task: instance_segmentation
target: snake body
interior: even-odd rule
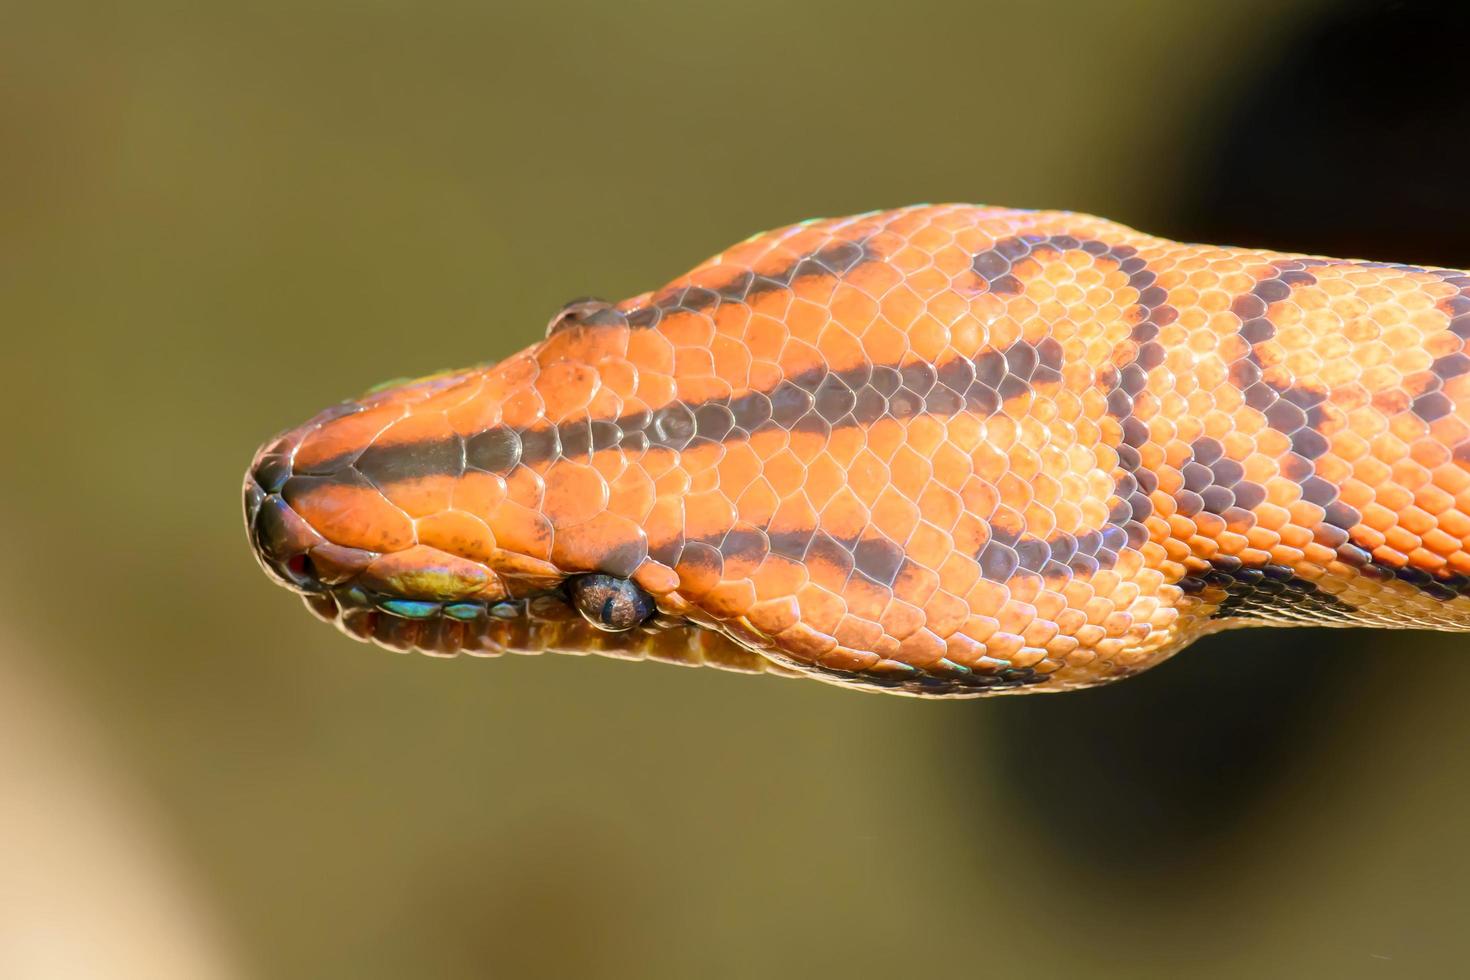
[[[748,238],[661,289],[619,302],[574,301],[553,318],[544,340],[498,363],[386,387],[332,408],[264,445],[245,482],[246,525],[264,568],[351,636],[429,653],[584,652],[815,678],[861,688],[938,697],[1053,691],[1091,686],[1147,670],[1203,634],[1238,626],[1301,624],[1470,629],[1470,272],[1176,243],[1082,214],[942,204],[808,222]]]

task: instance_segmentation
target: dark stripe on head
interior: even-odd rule
[[[836,371],[821,366],[780,381],[773,388],[698,402],[680,402],[611,419],[582,419],[539,428],[494,427],[466,439],[439,440],[374,447],[313,466],[311,472],[327,475],[345,474],[369,459],[374,470],[390,481],[461,472],[465,468],[499,473],[560,458],[587,460],[593,453],[616,448],[635,454],[650,449],[682,451],[703,445],[742,439],[773,428],[804,433],[829,433],[835,429],[870,425],[885,418],[903,420],[923,415],[948,417],[969,411],[986,417],[997,412],[1005,401],[1034,391],[1034,386],[1061,382],[1062,348],[1054,339],[1033,345],[1024,342],[935,365],[924,362],[901,365],[867,365]]]
[[[737,272],[723,282],[710,287],[689,285],[668,288],[657,294],[650,303],[627,312],[626,321],[631,328],[644,329],[656,326],[665,315],[713,310],[723,303],[743,303],[763,294],[788,289],[800,278],[812,276],[840,278],[864,263],[880,260],[882,256],[864,239],[832,243],[794,259],[781,269],[769,275],[763,275],[748,269]]]

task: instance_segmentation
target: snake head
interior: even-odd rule
[[[537,402],[538,349],[497,365],[380,386],[361,398],[331,407],[259,448],[244,481],[244,506],[248,535],[260,564],[275,582],[301,595],[310,611],[355,638],[400,651],[416,650],[433,655],[573,652],[759,672],[781,668],[720,632],[691,625],[686,606],[671,595],[676,578],[647,560],[647,536],[637,522],[610,515],[612,486],[545,439],[575,438],[569,428],[547,427],[542,408],[518,425],[527,404]]]
[[[932,696],[1075,688],[1130,675],[1164,658],[1208,619],[1164,574],[1174,552],[1146,544],[1152,505],[1136,448],[1149,435],[1132,403],[1161,359],[1146,341],[1170,313],[1143,256],[1175,247],[1097,219],[1063,213],[937,205],[801,224],[744,241],[661,289],[617,303],[578,299],[553,317],[543,340],[496,364],[387,386],[324,412],[261,447],[244,482],[250,540],[268,573],[349,634],[390,647],[441,654],[570,651],[809,676],[846,685]]]

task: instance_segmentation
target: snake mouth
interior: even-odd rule
[[[542,589],[521,597],[496,599],[411,597],[374,588],[363,573],[379,554],[329,543],[290,507],[280,493],[279,441],[260,453],[243,483],[243,505],[247,530],[256,559],[271,579],[300,596],[310,612],[354,638],[399,651],[415,651],[446,656],[466,652],[492,656],[508,652],[541,652],[554,642],[556,635],[576,629],[581,618],[560,589]]]
[[[565,622],[577,615],[558,592],[543,591],[525,597],[489,599],[474,597],[432,598],[385,592],[367,571],[382,554],[332,543],[292,508],[282,491],[292,474],[292,458],[304,429],[296,429],[269,441],[257,452],[243,482],[243,505],[246,527],[253,552],[266,574],[280,585],[300,595],[312,613],[352,637],[398,651],[418,650],[429,654],[453,655],[463,651],[494,655],[519,649],[530,652],[537,647],[529,625],[536,621]],[[349,402],[314,418],[316,424],[356,410]]]
[[[417,651],[435,656],[525,654],[548,652],[594,653],[626,659],[653,659],[686,664],[708,663],[744,671],[772,669],[759,654],[679,617],[657,614],[640,627],[615,633],[593,627],[572,604],[562,583],[506,581],[502,595],[417,595],[385,590],[383,578],[373,572],[387,555],[333,543],[293,509],[281,491],[291,475],[291,459],[300,430],[270,441],[257,453],[242,485],[244,518],[252,550],[264,572],[278,584],[300,595],[308,610],[352,638],[400,652]]]

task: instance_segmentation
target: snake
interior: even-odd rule
[[[251,545],[265,572],[349,636],[399,651],[486,656],[564,652],[814,679],[849,688],[935,698],[1077,690],[1139,674],[1207,634],[1245,626],[1359,626],[1467,630],[1470,615],[1470,271],[1180,243],[1081,213],[943,203],[801,222],[739,242],[661,288],[617,302],[578,298],[554,314],[541,340],[501,361],[379,386],[267,441],[254,455],[244,482],[244,512]]]

